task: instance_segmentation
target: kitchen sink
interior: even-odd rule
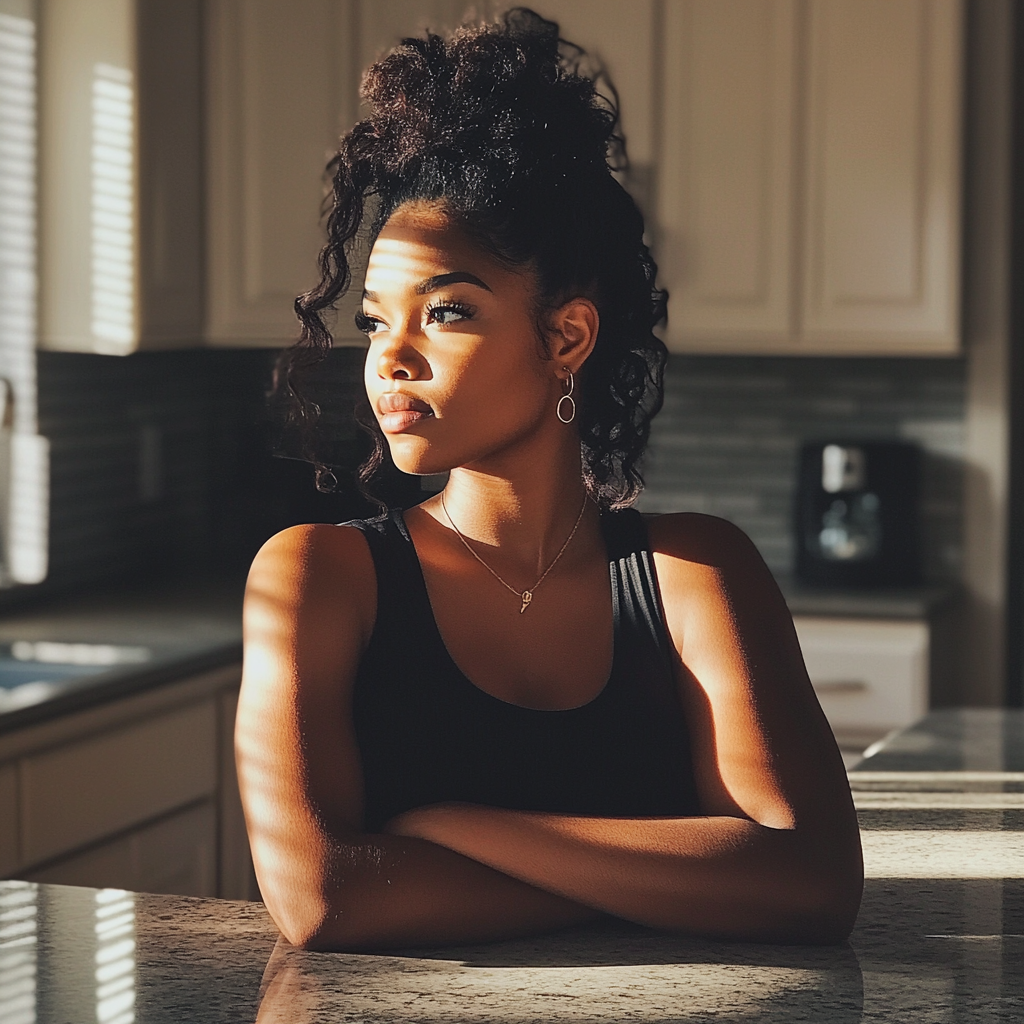
[[[57,641],[17,641],[0,647],[0,714],[43,702],[77,682],[124,666],[142,664],[151,660],[152,652],[147,647],[88,643],[69,643]]]

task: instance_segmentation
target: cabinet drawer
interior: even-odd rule
[[[885,731],[912,723],[924,714],[928,707],[929,633],[926,622],[911,621],[855,620],[797,617],[795,623],[807,669],[822,707],[834,730]]]
[[[217,786],[215,702],[208,701],[21,760],[22,863],[30,864],[53,858],[214,793]]]
[[[121,888],[133,891],[200,896],[215,896],[216,813],[211,801],[199,805],[80,854],[71,857],[25,876],[31,881],[102,888]]]
[[[0,765],[0,878],[14,870],[17,863],[17,843],[18,833],[16,783],[16,770],[14,765]]]

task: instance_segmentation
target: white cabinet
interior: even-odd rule
[[[325,167],[339,137],[356,119],[358,78],[354,4],[330,0],[213,0],[205,4],[207,126],[206,130],[207,280],[206,340],[211,346],[280,347],[294,342],[299,328],[292,308],[296,296],[312,287],[318,279],[316,260],[324,240],[318,214],[324,197]],[[340,332],[365,341],[353,328],[348,317]]]
[[[243,898],[257,897],[234,770],[232,735],[240,667],[232,666],[0,736],[0,876],[77,885],[108,886],[144,891]]]
[[[68,850],[78,848],[179,807],[213,795],[217,788],[216,706],[212,699],[50,749],[23,757],[19,764],[21,803],[21,849],[24,860],[31,863],[46,861]]]
[[[208,801],[152,824],[138,828],[116,839],[91,848],[86,852],[61,859],[45,868],[22,873],[23,878],[30,881],[192,896],[217,896],[217,832],[215,807]]]
[[[910,725],[924,715],[929,707],[929,627],[927,622],[918,620],[878,620],[797,616],[794,621],[808,673],[822,707],[840,743],[862,748],[892,730]]]
[[[56,350],[115,354],[198,345],[203,334],[200,0],[40,0],[40,184],[40,347]]]
[[[664,116],[660,163],[657,257],[671,297],[667,343],[678,351],[813,354],[936,354],[957,352],[960,342],[960,275],[962,6],[958,0],[720,0],[675,0],[664,7],[662,98]]]
[[[317,282],[316,258],[325,238],[318,216],[325,190],[324,170],[340,136],[359,118],[358,83],[364,69],[403,36],[455,27],[466,13],[463,0],[294,0],[211,0],[205,5],[207,87],[207,305],[205,335],[210,346],[279,347],[295,340],[299,328],[293,310],[294,298]],[[561,22],[564,34],[604,58],[620,87],[632,155],[640,171],[636,180],[645,182],[653,159],[654,109],[651,55],[655,25],[653,0],[631,5],[631,32],[622,32],[622,6],[620,0],[553,0],[542,13]],[[354,288],[337,316],[334,339],[341,344],[366,344],[351,322],[357,299]]]
[[[783,346],[793,332],[794,191],[792,187],[796,74],[795,62],[796,4],[790,0],[701,0],[669,3],[665,10],[663,93],[664,128],[659,187],[657,255],[662,276],[670,291],[668,339],[675,348],[722,345]]]

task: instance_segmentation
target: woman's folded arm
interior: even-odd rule
[[[854,845],[837,846],[830,838],[797,828],[781,829],[730,816],[635,819],[593,818],[508,810],[464,804],[444,804],[412,811],[395,819],[389,826],[394,833],[424,838],[525,882],[598,910],[649,926],[742,940],[812,943],[841,941],[850,932],[856,914],[861,892],[860,859]]]
[[[595,917],[594,911],[532,886],[433,843],[414,838],[360,833],[363,777],[351,721],[351,688],[360,654],[373,627],[376,594],[374,571],[364,539],[354,530],[313,526],[293,528],[271,539],[256,558],[247,585],[245,608],[245,661],[235,735],[237,765],[251,847],[262,895],[276,923],[291,943],[317,948],[363,948],[490,939],[565,926]]]

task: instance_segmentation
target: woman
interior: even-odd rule
[[[371,246],[358,325],[369,336],[365,380],[370,405],[396,465],[408,474],[451,474],[443,492],[409,511],[344,525],[295,527],[269,540],[254,562],[245,599],[246,658],[237,729],[240,777],[257,875],[270,912],[289,941],[309,947],[354,949],[496,938],[561,927],[607,914],[661,928],[755,941],[835,942],[849,934],[859,905],[862,871],[857,825],[841,759],[806,676],[790,617],[769,573],[748,538],[724,521],[693,514],[644,518],[628,508],[642,487],[637,464],[661,395],[664,348],[651,332],[665,310],[637,208],[609,171],[617,113],[578,69],[579,51],[557,41],[557,26],[519,9],[493,24],[407,41],[368,71],[362,88],[372,113],[346,136],[333,163],[334,197],[320,285],[297,302],[304,333],[292,360],[306,364],[330,344],[323,318],[349,285],[349,256],[367,219]]]

